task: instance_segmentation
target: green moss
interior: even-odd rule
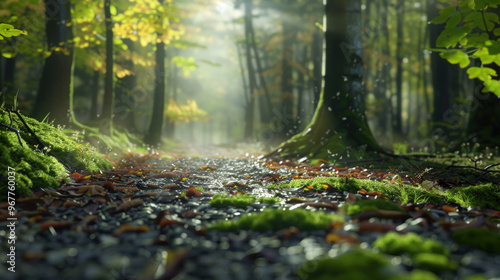
[[[474,275],[466,278],[463,280],[487,280],[487,279],[484,275],[478,274],[476,275]]]
[[[474,206],[478,206],[482,208],[490,208],[500,210],[500,185],[494,185],[491,183],[486,184],[478,185],[477,186],[459,187],[453,188],[446,192],[446,198],[448,201],[460,204],[465,207]]]
[[[416,269],[412,271],[409,276],[408,279],[413,280],[439,280],[440,278],[433,273],[432,272],[418,269]]]
[[[323,279],[327,280],[332,279],[359,280],[370,279],[378,280],[387,279],[392,275],[388,275],[385,269],[389,264],[387,258],[383,255],[364,250],[357,250],[348,252],[341,256],[334,258],[329,258],[318,260],[307,261],[296,273],[298,279],[305,279],[318,280]]]
[[[17,116],[12,113],[12,118],[13,122],[11,126],[19,130],[23,143],[22,148],[15,133],[4,128],[0,128],[0,199],[4,201],[7,191],[8,167],[14,168],[16,172],[16,192],[18,196],[25,196],[34,191],[42,187],[58,187],[62,179],[67,179],[67,171],[58,159],[67,164],[70,168],[86,170],[94,172],[112,168],[111,164],[100,155],[87,145],[83,145],[69,138],[62,132],[62,128],[56,128],[48,124],[39,122],[33,119],[26,117],[24,119],[31,129],[35,131],[36,135],[48,148],[45,150],[38,146],[34,139],[29,134]],[[0,122],[10,125],[10,120],[7,112],[0,110]]]
[[[394,232],[390,232],[386,234],[379,237],[373,244],[373,246],[379,248],[382,252],[394,255],[400,255],[406,253],[412,256],[422,253],[433,253],[440,254],[446,257],[449,255],[449,251],[441,243],[431,239],[425,239],[414,233],[410,233],[403,235]]]
[[[295,227],[302,231],[323,230],[328,228],[333,221],[340,221],[344,219],[339,216],[327,214],[322,212],[315,212],[302,209],[287,210],[271,209],[265,209],[264,211],[254,214],[248,214],[243,216],[237,220],[223,221],[217,223],[208,229],[214,229],[222,231],[235,231],[239,229],[259,231],[259,232],[274,231],[291,227]]]
[[[219,208],[223,208],[231,206],[243,208],[256,202],[256,197],[251,195],[245,194],[239,194],[232,196],[228,196],[221,194],[215,194],[210,202],[211,206]]]
[[[374,181],[363,179],[363,180],[351,178],[348,179],[339,177],[317,177],[313,179],[298,179],[292,180],[288,183],[274,184],[267,186],[272,189],[281,188],[297,188],[310,185],[319,190],[324,189],[325,188],[321,185],[326,183],[330,185],[335,189],[341,192],[346,191],[354,193],[362,189],[369,191],[375,191],[380,192],[387,197],[399,201],[403,204],[420,202],[425,201],[432,204],[439,204],[443,203],[443,200],[439,194],[428,191],[420,187],[404,184],[400,185]]]
[[[494,253],[500,253],[500,234],[496,231],[489,230],[480,228],[468,228],[457,231],[452,234],[452,238],[456,243],[466,245],[471,245],[480,249],[487,252]]]
[[[257,201],[258,202],[266,204],[271,204],[269,205],[280,203],[281,201],[282,200],[277,197],[260,197],[262,198],[258,198]]]
[[[365,211],[374,210],[386,210],[399,211],[403,211],[400,206],[395,203],[388,200],[382,199],[378,199],[374,200],[359,200],[352,204],[344,204],[347,209],[347,215],[355,215],[361,213]]]
[[[435,272],[440,272],[444,270],[455,270],[457,267],[457,263],[449,260],[447,256],[439,254],[433,253],[422,253],[415,255],[413,259],[415,264],[418,268],[427,270]]]

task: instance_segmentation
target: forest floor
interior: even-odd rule
[[[344,279],[494,279],[500,277],[500,191],[498,166],[487,168],[483,165],[460,167],[446,159],[432,163],[406,159],[351,163],[343,166],[320,161],[315,165],[277,159],[265,159],[255,154],[220,147],[207,150],[190,149],[185,145],[170,156],[128,154],[114,159],[115,169],[98,175],[83,172],[71,174],[72,181],[64,183],[57,189],[45,188],[16,201],[15,256],[15,273],[8,271],[10,246],[4,241],[10,237],[7,204],[0,203],[0,234],[2,241],[0,260],[4,266],[0,271],[0,279],[319,279],[333,276]]]

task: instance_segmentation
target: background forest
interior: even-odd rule
[[[89,133],[112,136],[118,133],[130,133],[154,147],[165,146],[175,141],[200,145],[230,145],[258,143],[268,150],[305,129],[313,117],[324,82],[324,7],[322,1],[288,0],[257,1],[245,0],[104,0],[55,1],[24,0],[20,1],[3,1],[0,5],[0,22],[7,23],[27,32],[27,36],[12,37],[1,41],[0,75],[1,101],[11,105],[17,94],[19,110],[39,120],[47,118],[57,124],[85,130]],[[482,84],[468,78],[467,69],[448,62],[432,50],[445,25],[429,23],[446,5],[445,1],[425,0],[398,1],[392,0],[364,0],[359,2],[362,18],[361,33],[355,32],[363,57],[363,103],[368,123],[375,138],[383,148],[399,153],[472,150],[474,146],[488,147],[498,154],[498,117],[500,113],[499,100],[494,94],[481,92]],[[354,47],[346,44],[340,48],[346,56]]]

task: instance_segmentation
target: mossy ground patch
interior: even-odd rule
[[[248,214],[236,220],[226,221],[222,221],[208,228],[223,231],[236,231],[240,229],[245,230],[252,230],[260,232],[273,231],[295,227],[303,231],[323,230],[328,229],[333,222],[338,221],[343,221],[343,217],[335,215],[301,209],[288,210],[274,209],[266,209],[260,213]]]

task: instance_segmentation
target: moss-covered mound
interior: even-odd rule
[[[414,233],[410,233],[403,235],[394,232],[390,232],[386,234],[381,236],[373,243],[374,247],[379,248],[382,252],[394,255],[400,255],[406,253],[412,256],[421,253],[432,253],[441,254],[445,256],[449,256],[449,252],[444,245],[437,241],[430,239],[425,239]]]
[[[359,200],[357,201],[353,204],[346,204],[347,211],[347,215],[355,215],[361,213],[365,211],[376,210],[382,210],[403,211],[400,206],[395,203],[388,200],[381,199],[377,199],[375,200]]]
[[[273,209],[266,209],[260,213],[254,214],[248,214],[236,220],[224,221],[219,222],[209,228],[223,231],[236,231],[240,229],[259,231],[259,232],[274,231],[284,229],[291,227],[295,227],[302,231],[325,230],[335,221],[343,221],[342,217],[321,212],[315,212],[302,209],[287,210]]]
[[[47,148],[43,149],[22,123],[18,116],[12,113],[12,125],[10,120],[8,112],[0,109],[0,122],[10,126],[20,131],[23,147],[19,142],[16,133],[4,127],[0,127],[0,200],[5,200],[7,192],[8,174],[9,166],[15,170],[16,196],[25,196],[41,187],[58,187],[62,179],[67,178],[67,171],[61,161],[70,169],[95,171],[111,169],[112,165],[93,149],[89,146],[76,142],[65,135],[61,128],[54,127],[46,123],[42,123],[27,117],[22,116],[26,122],[36,135]]]
[[[390,275],[387,274],[385,268],[390,264],[384,255],[378,254],[365,250],[356,250],[347,253],[339,257],[311,261],[307,262],[300,268],[296,274],[298,279],[309,279],[320,280],[339,279],[352,280],[371,279],[376,280],[389,279]]]
[[[496,231],[489,230],[480,228],[470,228],[464,229],[454,232],[452,236],[453,241],[459,244],[466,245],[471,245],[480,249],[487,252],[494,253],[500,253],[500,234]]]
[[[495,185],[491,183],[474,186],[460,187],[453,188],[446,192],[446,196],[447,200],[456,203],[460,204],[466,207],[473,206],[477,206],[483,208],[489,208],[493,209],[500,210],[500,185]]]
[[[411,203],[427,202],[433,204],[440,204],[444,202],[441,195],[436,193],[427,191],[421,187],[403,184],[401,185],[395,184],[391,184],[384,182],[373,181],[364,179],[362,180],[351,178],[349,178],[346,183],[346,178],[336,177],[317,177],[313,179],[298,179],[292,180],[288,183],[285,183],[269,185],[268,188],[297,188],[307,186],[311,186],[319,190],[325,189],[323,184],[328,184],[338,191],[346,191],[354,193],[362,189],[369,191],[375,191],[380,192],[387,197],[398,201],[404,204]]]
[[[258,199],[255,196],[246,194],[239,194],[231,196],[227,196],[222,194],[216,194],[210,202],[211,206],[219,208],[223,208],[231,206],[243,208],[256,202],[264,203],[269,204],[274,204],[279,202],[281,200],[278,198],[267,198],[263,197]]]

